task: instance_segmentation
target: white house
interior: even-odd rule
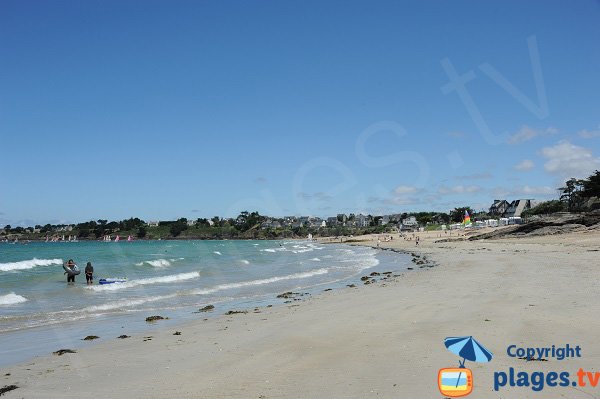
[[[494,219],[488,219],[483,222],[485,222],[485,226],[490,227],[498,227],[498,220]]]
[[[415,216],[410,216],[407,218],[402,220],[402,225],[407,226],[414,226],[418,225],[418,223]]]
[[[361,214],[357,215],[355,217],[356,226],[360,228],[368,227],[370,225],[370,221],[368,216]]]
[[[509,217],[508,219],[508,223],[509,225],[518,224],[522,224],[523,222],[522,218],[520,217]]]

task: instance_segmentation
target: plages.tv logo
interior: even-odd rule
[[[449,397],[461,397],[469,395],[473,389],[473,375],[471,370],[465,367],[465,361],[482,362],[488,362],[492,359],[493,354],[471,336],[465,336],[461,337],[449,337],[445,338],[444,343],[447,349],[453,353],[461,357],[462,361],[459,360],[459,367],[453,368],[443,368],[438,371],[438,387],[442,395]]]

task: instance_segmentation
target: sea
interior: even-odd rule
[[[97,242],[93,241],[63,242],[0,243],[0,367],[16,364],[65,348],[74,349],[91,344],[81,339],[88,335],[98,335],[100,340],[113,339],[122,334],[146,333],[155,328],[175,327],[186,321],[221,315],[227,311],[282,304],[285,300],[275,296],[287,291],[300,292],[307,297],[317,295],[327,289],[340,289],[351,283],[360,284],[360,276],[376,271],[404,272],[411,264],[409,256],[365,247],[295,240],[175,241]],[[82,271],[76,278],[75,284],[67,284],[62,264],[72,258]],[[88,261],[94,266],[94,285],[87,286],[83,271]],[[97,284],[100,278],[124,278],[124,282],[105,285]],[[158,323],[146,323],[145,318],[154,314],[169,318]],[[215,307],[212,312],[198,313],[199,309],[209,304]]]

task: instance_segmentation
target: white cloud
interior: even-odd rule
[[[442,186],[439,187],[438,191],[441,194],[452,194],[473,193],[478,192],[482,190],[481,187],[474,185],[465,186],[463,185],[458,185],[450,187]]]
[[[589,139],[591,138],[600,137],[600,129],[588,131],[588,130],[585,129],[580,131],[579,130],[578,134],[580,137]]]
[[[508,138],[508,144],[518,144],[532,139],[539,136],[547,136],[555,134],[559,131],[554,128],[550,127],[544,130],[536,129],[532,128],[528,126],[522,126],[520,130],[513,134]]]
[[[422,196],[425,192],[425,190],[418,187],[405,185],[398,186],[390,192],[386,192],[382,189],[377,195],[369,197],[367,200],[368,203],[377,203],[388,206],[402,206],[423,203]]]
[[[533,169],[534,167],[535,166],[533,161],[526,159],[514,166],[514,169],[522,171],[527,171]]]
[[[572,144],[567,141],[562,141],[551,147],[544,147],[541,152],[542,156],[548,160],[544,165],[544,169],[549,173],[565,178],[583,178],[587,177],[600,167],[600,158],[594,157],[590,149]]]
[[[518,186],[509,188],[503,187],[496,187],[492,192],[495,197],[499,198],[506,197],[529,198],[545,197],[552,196],[556,195],[557,190],[549,186],[533,186],[526,185],[522,186]]]
[[[394,189],[394,194],[398,195],[413,194],[419,191],[418,187],[401,185]]]
[[[401,196],[403,197],[395,197],[381,200],[381,203],[388,205],[408,205],[421,203],[420,199],[416,197],[405,197]]]
[[[556,190],[551,187],[547,186],[531,186],[525,185],[515,190],[515,193],[520,193],[528,195],[548,195],[555,194]]]

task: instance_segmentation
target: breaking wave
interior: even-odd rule
[[[300,279],[308,278],[314,276],[328,273],[328,269],[324,268],[319,269],[308,272],[296,273],[283,276],[278,276],[270,278],[247,281],[235,283],[221,284],[210,288],[197,290],[193,292],[195,294],[204,295],[230,289],[241,288],[249,286],[263,285],[285,280]]]
[[[145,264],[158,268],[171,266],[172,262],[176,261],[174,260],[176,259],[169,259],[171,260],[163,259],[157,259],[155,260],[149,260],[136,263],[136,266],[142,266]]]
[[[94,313],[130,307],[138,306],[146,303],[159,301],[172,298],[177,296],[177,294],[172,294],[170,295],[156,296],[152,297],[148,297],[140,299],[134,299],[122,301],[116,301],[110,302],[100,305],[96,305],[92,306],[82,309],[83,312],[87,312]]]
[[[0,306],[5,305],[11,305],[26,302],[27,298],[24,297],[16,294],[14,292],[9,293],[9,294],[0,296]]]
[[[0,263],[0,271],[5,271],[22,270],[31,269],[38,266],[47,266],[59,264],[63,263],[63,259],[42,259],[32,258],[34,259],[15,262],[4,263]]]
[[[140,279],[138,280],[133,280],[121,283],[114,283],[110,284],[93,286],[89,286],[88,288],[95,291],[109,291],[135,287],[135,286],[153,284],[165,283],[169,283],[187,280],[197,278],[200,276],[200,272],[190,272],[188,273],[183,273],[158,277]]]

